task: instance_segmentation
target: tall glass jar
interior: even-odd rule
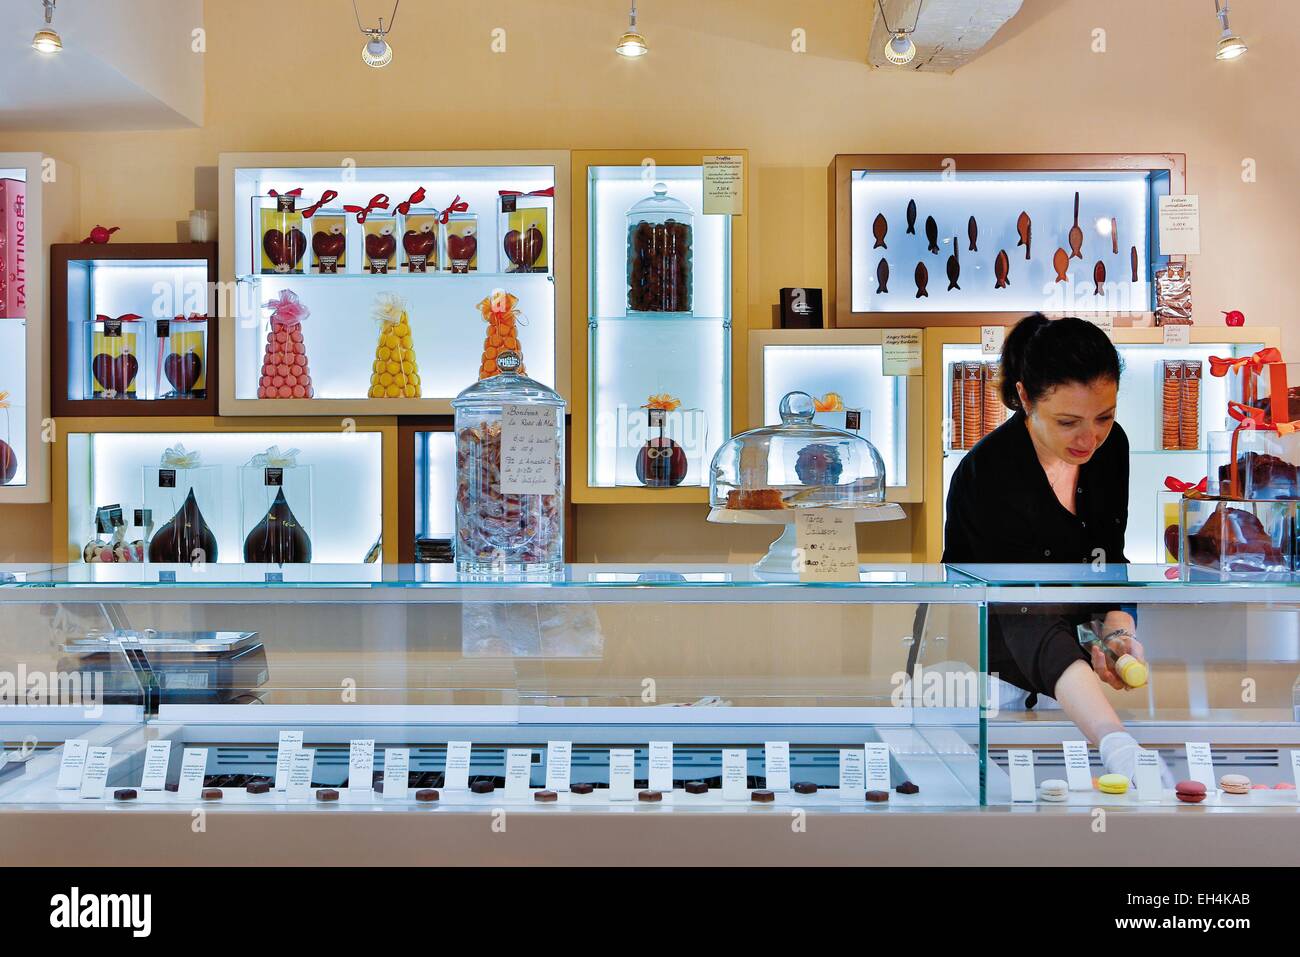
[[[693,232],[693,213],[686,204],[667,195],[667,186],[663,183],[655,183],[652,195],[637,202],[628,210],[628,295],[627,308],[629,313],[690,313],[692,309],[691,282],[691,263]]]
[[[564,484],[564,400],[551,389],[519,373],[520,358],[513,352],[502,352],[497,358],[499,373],[474,383],[454,399],[457,465],[455,558],[458,571],[474,574],[554,574],[563,568]]]

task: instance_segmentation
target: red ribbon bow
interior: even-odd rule
[[[282,196],[291,197],[300,197],[303,191],[303,187],[298,187],[282,194],[273,189],[268,191],[268,195],[272,197],[278,198]]]
[[[345,204],[343,208],[347,213],[356,213],[356,220],[358,224],[364,224],[370,213],[378,209],[388,210],[389,206],[389,198],[386,194],[378,193],[373,196],[365,207]]]
[[[142,319],[141,315],[128,313],[120,315],[115,318],[104,314],[96,314],[96,322],[107,322],[111,321],[128,322],[138,321]]]
[[[1210,371],[1213,376],[1222,377],[1232,370],[1260,372],[1264,365],[1282,361],[1282,355],[1276,347],[1266,347],[1249,356],[1231,359],[1213,356],[1209,356]]]
[[[409,213],[412,206],[421,203],[425,199],[426,193],[425,189],[422,185],[408,197],[408,199],[398,204],[395,209],[395,213],[405,216]]]
[[[526,193],[518,190],[499,190],[499,196],[505,196],[509,195],[518,196],[540,196],[553,197],[555,188],[552,186],[548,188],[531,191]]]
[[[301,214],[304,219],[309,219],[324,206],[336,199],[339,195],[337,191],[330,189],[323,190],[320,200],[303,210]]]
[[[1199,482],[1194,485],[1183,481],[1172,476],[1167,476],[1164,483],[1167,490],[1174,492],[1185,493],[1190,491],[1194,492],[1205,493],[1207,490],[1208,480],[1208,476],[1202,478]]]
[[[179,315],[172,318],[171,322],[201,322],[206,321],[208,317],[205,315],[195,312],[187,316]]]
[[[451,203],[446,209],[442,210],[439,216],[439,222],[444,225],[448,223],[452,213],[466,212],[469,208],[468,202],[462,200],[458,193]]]

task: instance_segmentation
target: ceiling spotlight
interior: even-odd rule
[[[381,16],[377,27],[363,27],[356,8],[356,0],[352,0],[358,29],[368,38],[361,51],[362,62],[371,67],[380,68],[385,66],[393,60],[393,50],[386,37],[392,30],[400,0],[395,0],[394,6],[387,29]]]
[[[1218,42],[1215,57],[1219,60],[1234,60],[1245,54],[1248,48],[1244,40],[1232,32],[1229,27],[1228,20],[1229,7],[1225,4],[1221,6],[1219,0],[1215,0],[1216,12],[1222,28],[1221,36]]]
[[[623,34],[615,48],[619,55],[629,58],[635,58],[645,55],[648,51],[648,45],[646,39],[636,28],[636,1],[632,0],[630,15],[629,30]]]
[[[916,53],[916,47],[911,37],[916,30],[924,0],[918,3],[916,18],[911,29],[901,29],[890,27],[883,6],[882,0],[877,0],[882,22],[889,37],[884,46],[884,54],[887,61],[894,65],[905,65],[912,61]]]
[[[32,48],[43,54],[55,54],[61,52],[63,47],[60,35],[52,28],[52,23],[56,0],[43,0],[45,23],[45,28],[37,31],[32,40]]]

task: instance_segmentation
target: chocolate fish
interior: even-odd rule
[[[1112,217],[1110,223],[1111,227],[1112,247],[1112,253],[1116,255],[1118,254],[1118,246],[1117,221],[1115,217]]]
[[[946,267],[949,284],[947,288],[950,291],[955,288],[961,290],[958,281],[960,274],[960,267],[958,255],[958,238],[954,235],[953,246],[953,251],[947,261]]]
[[[887,222],[882,213],[878,213],[873,223],[873,235],[875,239],[875,245],[871,248],[887,248],[885,241],[887,231]]]
[[[1019,238],[1017,246],[1023,245],[1026,249],[1025,256],[1026,261],[1030,259],[1031,234],[1032,226],[1030,217],[1026,211],[1022,211],[1019,216],[1017,222],[1017,230]]]
[[[1095,287],[1094,295],[1103,295],[1103,288],[1106,278],[1106,269],[1103,261],[1098,260],[1094,266],[1093,275]]]
[[[889,269],[888,262],[882,258],[879,262],[876,272],[878,283],[877,294],[883,294],[888,293],[887,284],[889,277]]]
[[[940,250],[937,244],[937,224],[935,220],[932,216],[928,216],[925,225],[926,236],[929,244],[928,251],[934,254],[938,254]]]
[[[1132,282],[1139,282],[1138,263],[1138,252],[1135,246],[1131,246],[1131,251],[1130,255]]]
[[[1068,281],[1068,277],[1067,272],[1069,264],[1070,255],[1062,248],[1058,248],[1053,257],[1053,265],[1056,271],[1056,275],[1055,282],[1064,282]]]
[[[971,216],[968,220],[968,237],[970,242],[969,247],[969,251],[978,251],[977,246],[978,229],[975,217]]]
[[[1009,285],[1009,258],[1005,250],[1000,250],[995,260],[995,277],[996,279],[995,288],[1004,288]]]
[[[916,204],[914,200],[909,200],[906,213],[906,220],[907,224],[906,233],[915,235],[915,224],[917,212]]]
[[[1083,241],[1083,232],[1079,224],[1079,194],[1076,190],[1074,200],[1074,221],[1069,233],[1068,239],[1071,249],[1070,257],[1082,259],[1081,249]]]
[[[928,272],[925,266],[924,262],[918,262],[914,275],[917,290],[915,298],[929,297],[926,287],[928,282]]]

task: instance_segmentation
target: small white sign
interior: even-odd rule
[[[790,790],[790,752],[789,743],[784,741],[770,741],[765,743],[764,752],[764,760],[766,788],[775,792],[782,792]]]
[[[89,747],[88,739],[67,739],[64,744],[56,786],[56,790],[79,789],[83,775],[85,762]]]
[[[404,800],[407,796],[409,782],[410,750],[403,748],[384,749],[383,800]]]
[[[276,790],[284,790],[287,785],[289,767],[293,752],[301,748],[303,743],[303,732],[299,730],[280,730],[277,754],[277,763],[274,786]]]
[[[529,797],[532,757],[532,751],[528,749],[512,749],[507,749],[505,773],[505,793],[508,798],[517,799],[523,799]]]
[[[471,742],[463,741],[448,742],[446,765],[444,775],[444,790],[467,790],[469,786],[469,776],[471,757]]]
[[[839,753],[839,799],[847,801],[863,801],[865,796],[864,773],[864,754],[863,750],[841,749]]]
[[[141,790],[148,791],[162,791],[165,787],[170,758],[172,743],[166,740],[156,740],[148,742],[146,750],[141,786]]]
[[[546,789],[558,792],[568,792],[571,778],[572,741],[549,741],[547,747],[547,763],[545,783]]]
[[[882,334],[882,371],[884,376],[921,376],[923,367],[922,360],[922,334],[920,329],[887,329]]]
[[[1205,785],[1209,793],[1213,794],[1217,786],[1217,782],[1214,771],[1210,744],[1205,742],[1187,742],[1185,746],[1190,779]]]
[[[1037,793],[1034,769],[1034,755],[1032,749],[1010,749],[1008,753],[1009,773],[1011,788],[1011,801],[1016,802],[1036,802]]]
[[[981,327],[981,354],[987,356],[1000,355],[1005,337],[1005,327],[1000,325]]]
[[[744,157],[737,155],[706,155],[702,157],[703,209],[704,215],[743,215],[744,178]]]
[[[860,580],[859,561],[854,516],[843,508],[798,508],[796,515],[796,555],[800,580],[807,582],[856,582]]]
[[[748,799],[747,776],[748,754],[746,749],[724,749],[722,753],[722,796],[724,800],[741,801]]]
[[[1157,751],[1145,749],[1139,749],[1136,762],[1135,779],[1138,801],[1160,801],[1163,796],[1160,768],[1160,759]]]
[[[191,800],[199,797],[203,786],[208,754],[208,750],[203,748],[184,748],[182,762],[179,776],[178,793],[178,798]]]
[[[1191,345],[1191,325],[1180,323],[1167,323],[1162,326],[1163,334],[1163,342],[1165,346],[1179,347]]]
[[[559,474],[557,465],[558,449],[556,408],[552,406],[504,405],[502,411],[501,467],[501,493],[506,494],[529,494],[558,495]]]
[[[1296,786],[1296,796],[1300,800],[1300,750],[1292,750],[1290,752],[1293,774],[1293,779]]]
[[[80,797],[84,799],[102,799],[108,776],[112,752],[112,747],[91,747],[88,752],[80,785]]]
[[[291,799],[304,799],[310,796],[314,766],[314,749],[297,748],[290,753],[289,766],[286,778],[286,798]]]
[[[1069,791],[1079,791],[1086,792],[1092,790],[1092,781],[1088,742],[1081,740],[1063,741],[1064,759],[1068,787]]]
[[[867,790],[875,790],[888,791],[891,785],[890,760],[890,752],[888,744],[882,743],[865,743],[865,773]]]
[[[1113,339],[1114,335],[1114,317],[1110,315],[1097,314],[1088,316],[1088,320],[1104,332],[1108,338]]]
[[[674,767],[673,742],[669,741],[650,741],[649,745],[648,760],[648,785],[650,789],[667,793],[673,790]]]
[[[631,749],[612,749],[609,753],[609,801],[631,801],[635,799],[635,751]]]
[[[374,739],[357,739],[350,741],[348,790],[352,792],[373,791]]]
[[[1189,194],[1164,196],[1159,197],[1159,250],[1161,255],[1200,255],[1199,195]]]

